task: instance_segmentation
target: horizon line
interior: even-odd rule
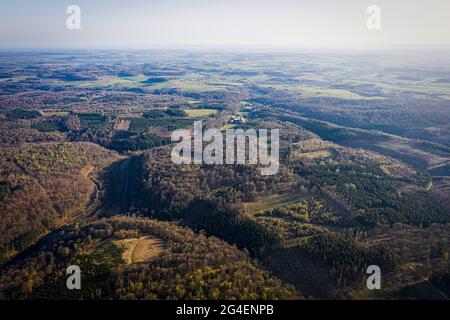
[[[344,45],[311,46],[307,45],[303,46],[297,45],[292,46],[286,45],[238,45],[209,45],[191,44],[189,45],[163,45],[141,46],[118,45],[98,46],[75,46],[71,47],[67,46],[0,46],[0,51],[141,51],[164,50],[212,50],[216,49],[235,50],[246,50],[250,51],[255,50],[298,51],[296,50],[309,51],[377,51],[389,52],[408,51],[450,51],[450,44],[440,45],[424,45],[412,44],[390,45]]]

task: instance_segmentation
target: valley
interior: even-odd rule
[[[146,51],[66,51],[20,53],[0,51],[0,299],[337,299],[448,299],[450,215],[450,106],[445,79],[450,78],[450,69],[441,65],[449,59],[446,54],[398,53],[395,66],[385,53],[276,52]],[[261,164],[241,164],[177,164],[172,161],[172,133],[178,129],[193,131],[195,121],[202,121],[203,130],[280,130],[279,169],[275,175],[261,175]],[[73,263],[82,267],[85,281],[81,291],[68,291],[65,286],[65,268]],[[383,290],[370,291],[365,285],[366,270],[369,265],[379,265],[383,273]]]

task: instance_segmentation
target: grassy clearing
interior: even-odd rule
[[[203,92],[218,91],[223,91],[227,89],[226,86],[221,85],[217,84],[211,84],[203,82],[192,81],[186,80],[178,80],[171,83],[175,86],[174,87],[182,90],[191,91],[199,91]]]
[[[257,201],[244,204],[246,210],[250,213],[257,213],[267,211],[279,207],[285,206],[291,204],[310,198],[310,196],[303,194],[304,195],[298,194],[278,194],[262,198]]]
[[[292,156],[295,158],[302,159],[306,159],[310,160],[319,159],[329,158],[332,157],[332,153],[330,151],[326,150],[322,150],[322,151],[309,152],[305,152],[297,151],[292,152]]]
[[[123,248],[113,241],[106,241],[99,244],[94,250],[91,255],[98,264],[102,263],[110,265],[115,265],[124,263],[122,257],[124,250]]]
[[[115,241],[116,244],[124,249],[122,259],[128,264],[144,262],[148,261],[157,256],[161,254],[164,250],[165,245],[163,241],[155,237],[147,236],[148,237],[133,238]]]
[[[141,81],[148,79],[143,76],[138,76],[122,78],[114,76],[104,76],[94,81],[87,81],[67,82],[65,83],[71,86],[86,88],[112,87],[134,88],[138,87],[142,87]]]
[[[67,117],[70,113],[66,111],[43,111],[41,112],[44,117],[51,117],[55,116],[60,117]]]
[[[293,85],[279,84],[273,84],[271,83],[263,85],[266,87],[271,87],[277,89],[291,91],[289,92],[300,94],[306,98],[314,98],[327,97],[332,98],[352,100],[371,99],[379,99],[382,97],[369,97],[363,96],[349,90],[321,87],[313,87]]]
[[[433,95],[437,95],[444,96],[444,98],[450,94],[450,89],[448,85],[436,84],[429,81],[423,81],[419,84],[415,81],[404,81],[398,82],[393,83],[376,83],[376,86],[383,90],[387,94],[398,92],[404,92],[420,94]]]
[[[117,120],[114,126],[114,130],[121,131],[128,131],[130,127],[131,121],[128,119],[119,119],[121,120]]]
[[[206,117],[208,116],[215,115],[218,111],[219,110],[209,109],[185,109],[184,111],[187,113],[190,118]]]
[[[345,99],[364,99],[366,98],[356,93],[352,92],[348,90],[340,89],[323,88],[317,87],[302,87],[298,89],[302,95],[309,98],[312,97],[329,97]]]
[[[94,167],[92,165],[88,165],[84,167],[80,170],[80,175],[86,178],[88,177],[90,173],[94,170]]]
[[[225,85],[215,83],[215,84],[208,83],[203,79],[192,79],[188,78],[176,79],[168,79],[169,81],[161,83],[152,84],[150,88],[155,90],[166,89],[178,89],[184,91],[204,92],[223,91],[227,89]]]
[[[110,76],[105,76],[93,81],[83,81],[65,82],[65,85],[84,88],[99,88],[104,87],[127,88],[139,88],[148,87],[155,90],[168,89],[172,88],[187,91],[196,91],[200,92],[217,91],[223,91],[227,89],[227,85],[222,83],[211,83],[207,80],[202,78],[184,77],[185,78],[167,77],[159,77],[166,80],[164,81],[152,83],[149,77],[142,75],[137,75],[135,76],[126,77]]]

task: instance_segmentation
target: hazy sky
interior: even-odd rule
[[[0,0],[0,47],[7,48],[32,47],[47,48],[106,48],[149,48],[157,46],[269,46],[294,47],[390,47],[408,45],[426,48],[438,46],[450,48],[450,0],[250,0],[47,0]],[[79,5],[82,13],[81,30],[69,31],[66,27],[66,8],[71,4]],[[367,6],[377,4],[381,9],[381,30],[371,31],[366,28]]]

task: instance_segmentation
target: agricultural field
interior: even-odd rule
[[[218,112],[218,110],[208,109],[187,109],[183,110],[188,114],[189,117],[193,118],[197,118],[206,117],[214,115]]]
[[[331,152],[327,150],[322,150],[324,151],[307,152],[303,153],[304,152],[295,151],[291,154],[294,158],[303,159],[308,159],[312,160],[317,159],[324,159],[332,157],[332,153]]]

